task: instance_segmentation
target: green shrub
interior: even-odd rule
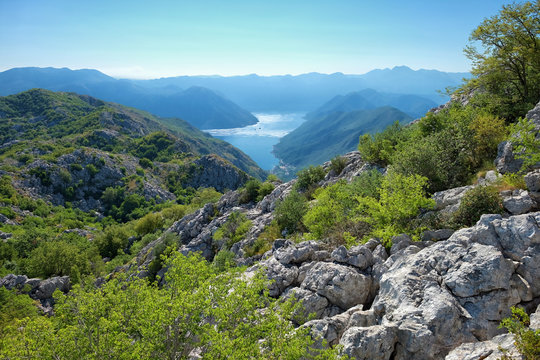
[[[520,171],[524,173],[530,166],[540,162],[540,138],[536,138],[538,133],[535,129],[534,123],[531,120],[519,118],[517,123],[513,124],[511,127],[511,135],[510,139],[515,146],[515,157],[524,161]]]
[[[390,170],[387,175],[383,178],[379,192],[379,199],[368,197],[357,197],[358,205],[356,211],[359,215],[355,220],[365,222],[369,224],[373,227],[372,236],[383,238],[388,246],[391,237],[402,233],[411,231],[411,220],[418,216],[422,209],[431,209],[435,204],[433,200],[427,196],[426,190],[427,182],[427,178],[417,175],[413,175],[407,176]]]
[[[152,161],[146,158],[141,158],[140,160],[139,158],[139,163],[142,168],[149,169],[153,168],[153,164]]]
[[[276,221],[282,231],[284,230],[291,234],[298,231],[303,231],[305,228],[302,222],[302,218],[306,213],[308,209],[307,199],[301,194],[294,190],[283,200],[278,202],[274,211]]]
[[[272,245],[275,240],[281,237],[281,231],[279,226],[275,220],[268,225],[267,225],[254,242],[252,246],[248,246],[245,250],[246,251],[245,256],[250,257],[263,254],[272,248]]]
[[[65,184],[69,184],[72,180],[72,177],[70,173],[67,169],[63,168],[62,167],[59,171],[59,174],[61,179]]]
[[[139,236],[143,236],[149,233],[152,233],[157,230],[161,228],[164,224],[164,220],[161,214],[157,213],[149,213],[137,221],[134,227],[134,231],[135,230]]]
[[[213,266],[215,266],[216,267],[218,271],[222,272],[236,265],[235,260],[234,262],[235,255],[234,253],[228,250],[220,250],[216,255],[213,260]]]
[[[257,197],[256,201],[261,201],[264,197],[268,195],[273,191],[275,187],[274,186],[271,182],[267,181],[266,181],[262,183],[259,188]]]
[[[81,165],[77,163],[73,163],[70,165],[70,169],[73,171],[81,171],[83,169],[82,165]]]
[[[478,221],[483,214],[499,214],[503,212],[502,200],[497,189],[492,186],[477,186],[466,192],[461,200],[459,207],[453,215],[453,219],[452,220],[456,226],[472,226]]]
[[[337,156],[332,159],[331,160],[330,168],[334,173],[336,176],[341,174],[347,163],[345,158],[341,156]]]
[[[101,255],[104,257],[114,258],[119,252],[127,247],[129,237],[135,235],[129,226],[121,225],[111,225],[104,230],[103,233],[99,234],[94,240],[94,242],[98,248]]]
[[[246,183],[244,187],[241,191],[240,199],[240,203],[248,203],[256,200],[258,195],[260,186],[261,186],[261,182],[259,180],[255,179],[251,179],[246,182]]]
[[[530,319],[523,309],[516,307],[511,307],[512,317],[503,319],[499,328],[505,327],[512,334],[514,335],[515,345],[519,352],[523,356],[525,360],[536,360],[540,358],[540,330],[535,330],[528,328],[530,323]],[[505,355],[502,359],[511,359]]]
[[[98,170],[95,165],[91,164],[87,164],[85,167],[85,168],[88,172],[91,177],[98,173]]]
[[[324,179],[325,175],[326,175],[324,169],[320,166],[309,166],[309,167],[298,172],[297,175],[298,179],[295,185],[295,188],[300,191],[305,191],[310,190],[317,185],[317,183]]]
[[[384,166],[389,164],[397,145],[405,140],[407,137],[401,125],[396,121],[394,124],[389,126],[384,130],[373,135],[367,134],[360,136],[358,148],[363,160],[370,163],[375,163]]]
[[[234,244],[244,239],[245,236],[251,227],[253,223],[242,213],[237,211],[233,211],[229,216],[224,224],[214,233],[213,238],[214,240],[219,241],[224,240],[226,249],[230,249]]]

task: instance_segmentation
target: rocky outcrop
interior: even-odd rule
[[[57,289],[66,294],[71,288],[70,280],[68,276],[54,277],[43,280],[35,278],[29,278],[25,275],[18,275],[10,274],[0,279],[0,287],[4,287],[8,290],[16,290],[29,295],[32,299],[40,301],[42,310],[46,313],[51,313],[53,304],[54,304],[53,294]]]
[[[514,173],[518,172],[523,164],[523,159],[517,159],[514,152],[514,146],[511,142],[507,141],[502,141],[498,146],[498,153],[496,158],[494,162],[497,169],[499,173],[503,174],[508,173]],[[535,130],[537,133],[537,137],[540,136],[538,133],[540,130],[540,102],[536,106],[527,113],[526,118],[530,120],[535,126]]]
[[[540,212],[504,218],[499,215],[484,215],[476,226],[456,232],[449,240],[437,243],[422,250],[402,256],[395,261],[382,276],[379,291],[372,307],[377,316],[377,325],[396,330],[394,346],[391,352],[394,359],[439,359],[447,355],[451,349],[465,343],[488,340],[504,331],[497,327],[503,317],[508,316],[510,307],[539,300],[540,258]],[[366,328],[356,329],[351,328],[344,331],[348,334],[340,340],[346,354],[355,354],[354,332],[366,333]],[[380,328],[373,328],[373,335],[384,330]],[[393,347],[385,345],[388,349]]]
[[[233,190],[242,186],[248,179],[248,177],[246,173],[240,170],[229,162],[214,154],[204,156],[194,162],[196,168],[183,186],[190,186],[194,188],[205,187],[212,187],[221,192],[228,190]]]

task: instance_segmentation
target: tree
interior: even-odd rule
[[[511,120],[523,115],[526,111],[534,106],[540,99],[540,1],[517,4],[504,5],[499,14],[483,21],[472,33],[469,40],[472,44],[466,47],[465,52],[466,56],[474,62],[472,72],[474,76],[467,85],[470,90],[480,89],[478,98],[496,114]],[[481,45],[481,50],[477,49],[476,44]]]

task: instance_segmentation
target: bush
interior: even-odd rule
[[[89,164],[85,166],[85,167],[91,177],[98,173],[98,169],[93,164]]]
[[[96,236],[94,242],[98,248],[101,255],[104,257],[114,258],[119,252],[127,247],[129,237],[133,236],[134,234],[130,227],[125,225],[111,225],[105,229],[103,233]]]
[[[433,200],[427,196],[425,189],[427,185],[427,178],[417,175],[412,175],[408,176],[391,171],[383,178],[379,192],[379,199],[368,197],[358,197],[357,199],[359,204],[356,210],[359,215],[355,220],[365,222],[371,225],[373,228],[372,236],[379,237],[386,241],[386,246],[392,236],[411,231],[411,220],[418,216],[422,209],[431,209],[435,204]]]
[[[139,160],[139,164],[142,168],[149,169],[153,168],[153,164],[152,161],[146,158],[142,158],[140,159]]]
[[[251,179],[246,182],[246,183],[243,190],[242,188],[240,199],[240,203],[249,203],[256,200],[258,195],[260,186],[261,186],[261,182],[259,180],[255,179]]]
[[[281,231],[285,230],[290,234],[299,231],[303,231],[305,227],[302,222],[302,218],[306,213],[308,209],[307,199],[301,194],[294,190],[283,200],[277,203],[274,213],[276,221],[279,226]]]
[[[149,213],[137,221],[133,229],[138,233],[139,236],[143,236],[149,233],[152,233],[157,230],[161,228],[164,224],[164,220],[161,214],[157,213]]]
[[[502,200],[497,189],[492,186],[477,186],[464,194],[458,209],[454,214],[452,220],[456,226],[472,226],[478,221],[483,214],[499,214],[503,212]]]
[[[514,343],[520,354],[523,355],[525,360],[536,360],[540,358],[540,330],[535,330],[528,328],[530,323],[530,319],[523,309],[515,307],[511,307],[512,317],[503,319],[500,326],[508,329],[508,331],[514,335],[515,342]],[[501,359],[512,359],[506,355]]]
[[[263,183],[262,183],[258,190],[257,201],[261,201],[264,197],[268,195],[274,190],[274,186],[271,182],[267,181]]]
[[[272,248],[272,245],[275,240],[281,237],[281,231],[279,226],[276,221],[272,221],[269,225],[267,225],[254,242],[252,246],[249,246],[245,249],[246,253],[245,252],[246,257],[251,257],[257,255],[261,255]]]
[[[522,166],[520,172],[525,173],[530,166],[540,162],[540,138],[536,138],[538,133],[535,129],[534,123],[530,120],[520,118],[517,123],[513,124],[511,127],[511,135],[510,139],[515,145],[515,157],[524,161]]]
[[[347,163],[345,158],[341,156],[335,156],[331,161],[330,167],[333,172],[336,176],[341,174]]]
[[[388,165],[397,145],[402,142],[407,138],[402,126],[397,121],[392,125],[388,126],[385,130],[374,135],[366,134],[360,136],[358,150],[361,154],[363,160],[370,163],[375,163],[384,166]]]
[[[326,175],[324,169],[320,166],[309,166],[309,167],[298,172],[297,175],[298,178],[295,186],[297,190],[302,191],[310,190],[315,187],[318,182],[324,179],[325,175]]]
[[[235,260],[234,262],[235,255],[233,252],[226,250],[222,250],[217,253],[215,257],[214,256],[213,264],[217,269],[218,271],[222,272],[236,265]]]
[[[253,223],[242,213],[237,211],[233,211],[229,216],[224,224],[215,232],[213,237],[215,241],[219,241],[224,240],[226,249],[230,249],[234,244],[242,240],[251,227]]]

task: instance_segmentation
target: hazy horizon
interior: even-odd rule
[[[405,65],[395,65],[397,66],[382,68],[374,68],[362,73],[344,73],[342,72],[326,73],[314,71],[310,72],[296,73],[263,74],[253,73],[225,75],[219,74],[181,74],[159,77],[133,77],[133,78],[113,76],[98,69],[92,68],[80,68],[58,67],[49,66],[45,67],[32,66],[22,67],[17,67],[6,69],[0,69],[0,72],[2,72],[14,69],[33,68],[48,69],[46,68],[55,69],[66,69],[74,71],[83,70],[96,70],[110,77],[120,80],[153,80],[165,78],[181,77],[185,76],[194,77],[205,77],[209,78],[216,77],[231,77],[254,76],[264,77],[283,76],[299,76],[313,74],[328,75],[341,74],[347,76],[362,76],[372,71],[381,70],[383,71],[388,70],[393,70],[396,68],[406,67],[414,71],[435,71],[446,72],[439,69],[429,69],[421,68],[415,69]],[[462,72],[448,72],[449,73],[469,73],[466,71]]]
[[[404,3],[383,0],[376,3],[345,0],[338,2],[315,1],[271,2],[240,0],[228,2],[213,0],[197,2],[165,0],[149,4],[143,1],[123,1],[107,2],[102,0],[86,3],[57,0],[43,2],[38,0],[18,1],[0,0],[0,72],[17,67],[49,67],[77,69],[95,69],[118,79],[151,79],[176,76],[233,76],[255,74],[262,76],[312,73],[332,74],[338,72],[349,74],[363,74],[372,70],[405,65],[413,69],[434,69],[446,72],[470,72],[470,63],[463,54],[470,33],[485,18],[494,15],[507,0],[432,2],[414,0]]]

